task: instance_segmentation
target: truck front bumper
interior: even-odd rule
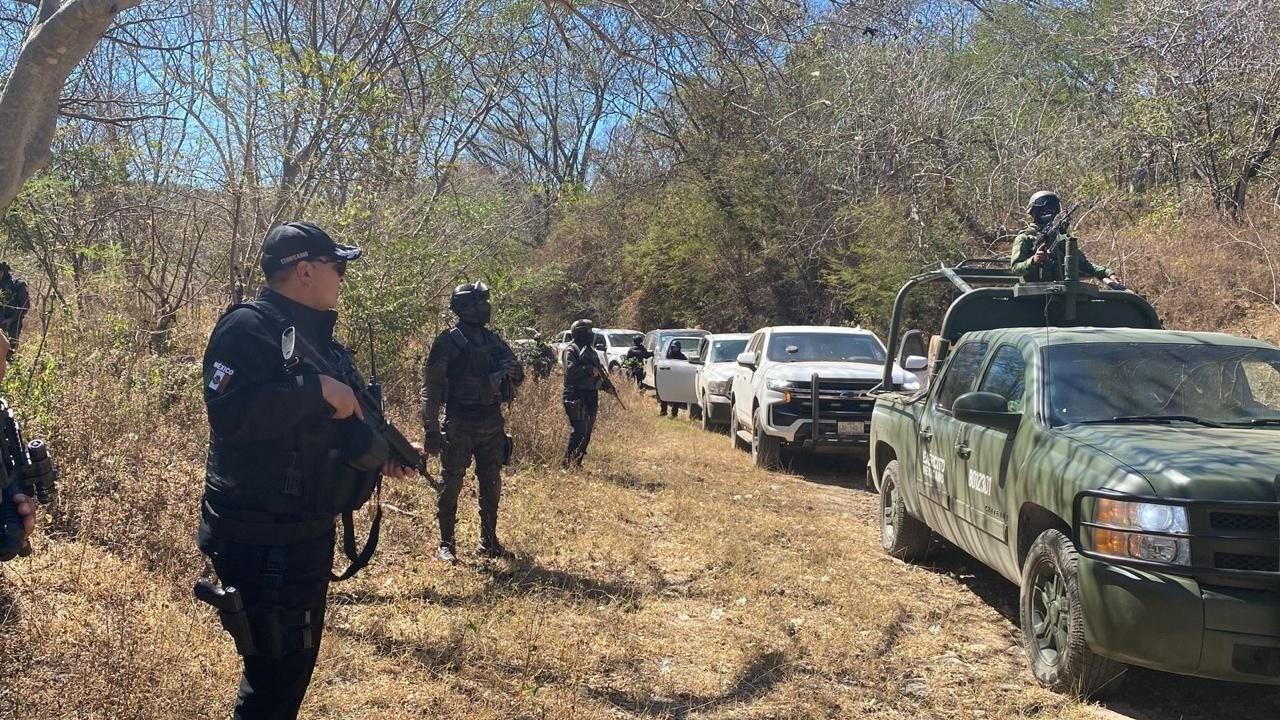
[[[815,438],[813,430],[814,424],[812,420],[807,418],[796,419],[790,412],[775,412],[776,405],[769,405],[764,430],[766,434],[779,437],[791,447],[810,451],[820,454],[863,454],[869,451],[870,443],[870,419],[851,421],[861,423],[862,432],[840,434],[840,423],[834,420],[820,419],[818,424],[819,430]],[[774,424],[779,417],[791,420],[785,424]]]
[[[708,393],[705,397],[706,405],[704,412],[709,422],[715,424],[728,424],[730,418],[731,406],[731,401],[727,396],[717,395]]]
[[[1078,560],[1078,575],[1084,610],[1086,640],[1095,652],[1119,661],[1156,670],[1222,680],[1280,685],[1280,592],[1274,590],[1200,585],[1194,578],[1129,567],[1080,556]]]

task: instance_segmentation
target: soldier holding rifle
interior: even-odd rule
[[[1010,268],[1022,277],[1024,282],[1052,282],[1065,280],[1067,241],[1070,237],[1068,224],[1075,208],[1062,212],[1060,199],[1056,193],[1049,191],[1040,191],[1031,196],[1027,209],[1031,224],[1014,238]],[[1081,250],[1078,254],[1080,274],[1101,280],[1111,289],[1124,289],[1122,285],[1108,267],[1091,263]]]

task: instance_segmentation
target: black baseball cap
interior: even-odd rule
[[[272,228],[265,237],[262,244],[261,267],[266,275],[270,275],[284,267],[297,262],[325,257],[331,257],[344,261],[352,261],[361,257],[362,249],[356,246],[339,245],[323,230],[313,223],[301,221],[293,221]]]

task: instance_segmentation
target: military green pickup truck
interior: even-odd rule
[[[1280,684],[1280,348],[1223,334],[1163,331],[1154,310],[1139,296],[1071,282],[1024,286],[1004,271],[970,262],[913,278],[900,293],[890,333],[890,348],[896,344],[906,291],[924,282],[949,281],[960,291],[944,317],[926,388],[909,391],[893,387],[888,369],[872,415],[870,473],[880,496],[882,546],[904,561],[922,558],[940,535],[1020,586],[1020,622],[1033,674],[1049,688],[1088,695],[1110,685],[1129,664],[1177,673],[1244,682]]]

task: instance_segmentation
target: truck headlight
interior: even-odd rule
[[[1105,527],[1089,527],[1094,551],[1104,555],[1177,565],[1190,565],[1190,542],[1188,538],[1152,533],[1185,534],[1189,532],[1186,508],[1179,506],[1101,498],[1096,502],[1094,522]]]
[[[791,381],[780,379],[769,379],[766,384],[768,389],[778,392],[787,392],[797,389],[795,384]]]
[[[707,389],[709,393],[716,395],[728,395],[729,391],[730,380],[726,379],[721,380],[709,380],[707,383]]]

